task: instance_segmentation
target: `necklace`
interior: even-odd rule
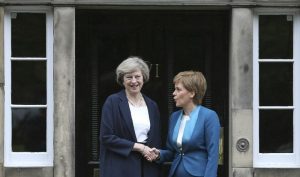
[[[134,100],[127,95],[128,102],[133,106],[135,107],[139,107],[144,105],[144,100],[142,96],[141,95],[137,97],[139,98],[137,99],[136,99],[133,101]]]

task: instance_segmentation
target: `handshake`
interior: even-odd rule
[[[159,150],[155,148],[151,148],[145,145],[144,146],[141,152],[144,158],[150,162],[157,160],[160,158],[160,152]]]

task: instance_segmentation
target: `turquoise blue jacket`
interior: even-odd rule
[[[178,164],[182,161],[186,170],[192,175],[202,177],[216,177],[217,175],[219,144],[220,126],[219,119],[216,112],[202,106],[200,107],[197,120],[195,122],[193,130],[190,137],[188,141],[182,141],[182,150],[177,147],[176,139],[173,134],[178,135],[178,129],[176,125],[182,114],[182,110],[177,111],[172,114],[170,118],[169,127],[168,137],[167,138],[166,149],[160,149],[160,162],[173,161],[169,173],[169,177],[172,177]]]

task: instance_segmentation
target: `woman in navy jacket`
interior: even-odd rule
[[[116,68],[117,82],[125,87],[125,89],[108,97],[105,102],[102,109],[100,136],[100,177],[158,177],[160,173],[159,165],[155,163],[145,160],[144,156],[150,156],[154,154],[150,152],[152,147],[160,147],[161,143],[160,126],[160,117],[157,105],[154,101],[141,93],[143,83],[148,81],[149,77],[149,69],[146,63],[141,59],[137,57],[130,57],[124,61]]]
[[[216,177],[217,175],[220,125],[217,114],[213,111],[200,105],[206,90],[206,81],[201,72],[188,71],[178,73],[174,78],[175,90],[173,93],[174,99],[177,107],[181,107],[182,109],[173,113],[170,118],[168,136],[165,150],[154,150],[159,154],[160,162],[169,161],[173,161],[169,173],[169,177]]]

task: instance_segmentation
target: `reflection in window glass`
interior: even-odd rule
[[[12,61],[12,82],[11,86],[12,90],[12,104],[46,104],[46,61]]]
[[[259,128],[259,152],[262,153],[293,153],[293,110],[260,110],[259,115],[260,113]]]
[[[259,102],[260,106],[292,106],[293,104],[293,63],[260,63],[259,68]]]
[[[46,152],[46,108],[13,108],[12,111],[12,148],[13,152]]]
[[[259,58],[262,59],[292,59],[293,57],[293,20],[292,16],[282,15],[260,15],[259,18]]]
[[[12,57],[46,57],[46,13],[12,13],[11,28],[11,45]]]

